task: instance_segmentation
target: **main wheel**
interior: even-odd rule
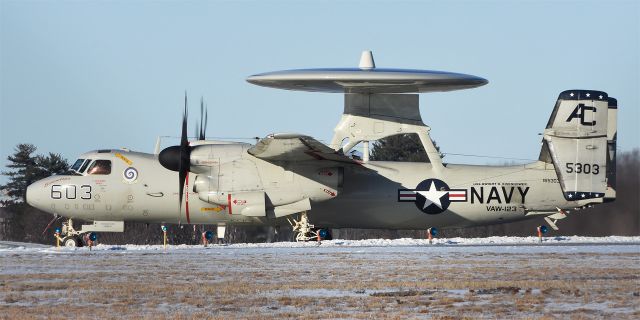
[[[75,247],[79,247],[81,246],[80,241],[77,237],[71,236],[63,239],[62,244],[63,242],[63,246],[71,248]]]

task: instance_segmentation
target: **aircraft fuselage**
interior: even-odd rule
[[[255,180],[255,188],[264,191],[267,199],[267,215],[262,217],[251,216],[230,212],[234,205],[230,201],[244,201],[229,196],[230,203],[214,203],[203,201],[193,186],[198,176],[215,177],[216,185],[231,194],[241,193],[254,186],[248,186],[246,177],[242,177],[243,185],[233,184],[233,169],[225,170],[222,164],[216,170],[195,174],[190,172],[182,206],[178,200],[177,173],[163,168],[159,163],[156,155],[118,150],[86,153],[81,158],[96,160],[100,159],[112,161],[109,174],[89,174],[54,176],[41,180],[28,188],[28,203],[52,214],[92,221],[127,221],[193,224],[286,224],[284,216],[274,217],[273,207],[288,201],[287,197],[293,196],[310,198],[309,218],[318,226],[338,228],[343,227],[407,229],[422,229],[430,227],[459,227],[521,220],[541,212],[553,212],[560,208],[574,208],[576,203],[570,203],[564,199],[553,165],[541,162],[505,167],[461,165],[448,164],[442,172],[434,172],[429,163],[395,162],[370,162],[342,167],[335,183],[327,183],[324,179],[334,168],[305,168],[301,166],[285,169],[246,154],[246,146],[240,146],[241,157],[233,161],[231,167],[238,167],[246,174],[248,165],[252,167],[249,171]]]

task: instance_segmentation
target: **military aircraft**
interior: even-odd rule
[[[592,90],[567,90],[560,94],[544,131],[539,160],[523,165],[499,166],[445,164],[429,135],[430,128],[423,123],[419,110],[419,93],[450,91],[477,87],[489,83],[485,79],[470,75],[438,71],[376,68],[371,51],[364,51],[358,68],[334,68],[279,71],[250,76],[247,81],[256,85],[280,89],[340,93],[344,94],[344,110],[330,144],[326,145],[309,136],[289,133],[270,134],[255,144],[205,140],[206,120],[202,122],[197,141],[188,141],[186,96],[180,144],[151,154],[126,150],[103,149],[82,154],[71,168],[74,174],[52,176],[28,186],[27,201],[31,206],[69,219],[63,225],[61,239],[66,246],[82,245],[80,235],[90,232],[123,232],[125,221],[151,222],[171,224],[203,224],[218,225],[218,237],[223,237],[226,225],[265,225],[276,226],[292,224],[298,241],[330,237],[329,228],[425,229],[474,226],[508,222],[543,216],[552,228],[571,211],[615,199],[615,166],[617,101],[604,92]],[[369,142],[399,134],[417,134],[429,158],[429,163],[370,161]],[[92,222],[75,230],[72,220],[76,218]],[[359,144],[363,150],[361,158],[350,156],[350,151]]]

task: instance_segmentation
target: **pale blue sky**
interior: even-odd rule
[[[59,152],[71,161],[82,152],[99,148],[124,147],[152,153],[157,135],[178,135],[184,90],[189,92],[192,108],[190,125],[194,124],[197,100],[204,95],[210,110],[208,136],[237,137],[263,136],[272,132],[302,132],[327,142],[342,112],[342,96],[338,94],[292,92],[252,86],[244,80],[248,75],[275,70],[314,67],[356,67],[361,50],[372,49],[378,67],[430,69],[467,73],[489,79],[489,84],[478,89],[421,95],[422,115],[443,152],[537,159],[541,136],[558,94],[565,89],[602,89],[620,101],[619,150],[629,150],[640,146],[640,112],[640,6],[637,1],[570,1],[558,2],[494,1],[424,2],[410,1],[321,1],[312,3],[295,1],[132,1],[0,1],[0,155],[2,168],[16,143],[33,142],[41,152]],[[444,160],[459,163],[500,163],[505,160],[448,156]]]

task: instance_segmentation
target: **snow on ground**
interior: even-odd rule
[[[218,245],[171,245],[164,249],[162,245],[116,245],[100,244],[91,251],[87,248],[66,248],[24,243],[0,242],[0,319],[63,318],[142,318],[167,319],[236,318],[260,320],[309,317],[316,314],[328,319],[393,319],[462,318],[516,319],[525,318],[640,319],[640,237],[572,237],[546,237],[541,244],[536,237],[442,238],[430,245],[425,239],[400,239],[340,240],[300,243],[290,242]]]
[[[316,242],[291,242],[257,243],[215,244],[208,245],[207,249],[253,249],[262,248],[266,249],[287,248],[297,248],[320,247],[324,248],[361,247],[420,247],[424,246],[437,247],[456,247],[477,246],[481,247],[494,246],[573,246],[602,245],[606,246],[617,245],[640,245],[640,236],[619,236],[597,237],[567,236],[545,237],[541,241],[536,237],[501,237],[474,238],[437,238],[433,240],[433,244],[429,244],[429,240],[404,238],[400,239],[334,240],[322,241],[321,245]],[[167,245],[166,249],[163,245],[121,245],[99,244],[91,249],[101,251],[108,250],[145,251],[162,250],[191,250],[202,249],[203,245]],[[53,246],[37,244],[0,241],[0,253],[21,251],[26,252],[48,252]],[[88,250],[88,248],[64,248],[59,249],[65,251]]]

